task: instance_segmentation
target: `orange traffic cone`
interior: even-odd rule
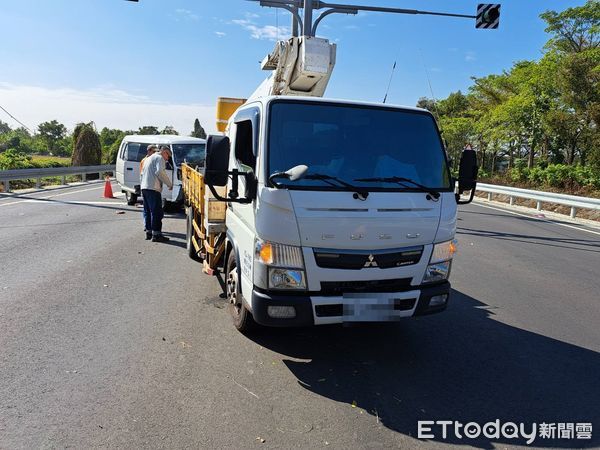
[[[109,176],[106,176],[105,179],[104,195],[102,196],[105,198],[115,198],[113,194],[112,188]]]

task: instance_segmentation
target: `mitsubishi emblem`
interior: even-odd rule
[[[374,256],[371,254],[367,257],[368,261],[366,261],[363,267],[365,268],[374,267],[378,267],[377,263],[374,259]]]

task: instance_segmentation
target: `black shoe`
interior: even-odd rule
[[[153,236],[152,238],[152,242],[168,242],[169,240],[169,238],[165,236],[161,235],[157,236]]]
[[[145,239],[147,240],[151,240],[152,238],[152,233],[148,233],[147,231]]]

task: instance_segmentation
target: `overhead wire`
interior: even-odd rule
[[[19,120],[8,111],[1,105],[0,104],[0,109],[3,111],[10,117],[15,121],[18,123],[28,131],[31,133],[32,133],[31,129],[24,124],[24,123]]]

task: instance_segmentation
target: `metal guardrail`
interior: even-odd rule
[[[86,181],[86,175],[98,173],[100,176],[104,173],[109,172],[115,173],[115,165],[97,165],[95,166],[82,166],[60,167],[44,168],[22,169],[0,171],[0,181],[4,186],[4,192],[10,192],[10,181],[16,180],[35,179],[37,188],[41,187],[41,179],[51,177],[62,177],[61,183],[66,185],[66,175],[81,175],[82,181]]]
[[[509,187],[481,183],[477,183],[477,191],[486,192],[488,195],[488,200],[491,200],[494,194],[509,196],[509,204],[513,206],[515,198],[520,198],[537,201],[536,207],[537,211],[542,209],[542,203],[547,203],[563,205],[571,208],[570,214],[571,218],[575,218],[578,209],[585,209],[600,210],[600,199],[590,198],[571,195]]]

